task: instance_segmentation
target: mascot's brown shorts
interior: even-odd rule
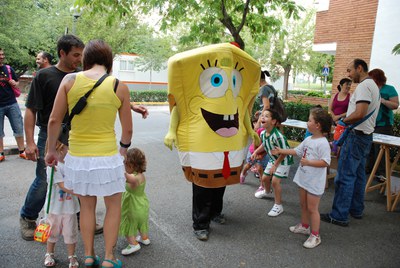
[[[229,177],[225,179],[222,174],[222,169],[214,170],[205,170],[197,169],[190,167],[182,167],[184,173],[187,180],[199,186],[206,188],[218,188],[230,185],[239,183],[240,179],[240,174],[242,167],[242,165],[238,167],[231,167],[230,170],[231,172]]]

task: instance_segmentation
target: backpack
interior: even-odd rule
[[[278,96],[278,93],[275,88],[271,85],[266,85],[271,89],[272,89],[274,93],[274,97],[270,99],[272,103],[270,104],[272,109],[274,110],[280,115],[281,123],[286,121],[288,117],[287,114],[284,104],[283,100]]]
[[[275,110],[281,117],[280,119],[282,123],[283,122],[286,121],[288,116],[285,108],[283,100],[279,97],[277,92],[275,88],[271,85],[264,85],[264,87],[267,87],[271,92],[272,90],[272,94],[270,93],[269,97],[270,105],[271,109]],[[253,116],[256,112],[261,110],[261,107],[260,100],[256,100],[253,106],[252,112]],[[270,95],[274,94],[273,95],[273,96]]]
[[[12,89],[16,98],[18,98],[21,94],[21,92],[19,88],[12,86],[11,87]],[[9,77],[9,81],[10,80],[12,79],[12,75],[11,68],[9,65],[5,65],[7,69]]]
[[[281,119],[281,123],[286,121],[288,117],[284,104],[283,100],[279,97],[277,95],[274,99],[274,104],[272,108],[273,109],[280,115]]]

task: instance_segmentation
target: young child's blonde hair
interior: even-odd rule
[[[315,108],[310,109],[310,113],[313,117],[316,123],[319,123],[321,127],[321,132],[324,134],[329,136],[329,135],[331,132],[332,125],[333,123],[332,118],[327,111],[322,108],[317,107],[313,107]]]
[[[127,151],[127,156],[125,160],[125,164],[132,168],[133,170],[134,171],[138,173],[142,173],[146,171],[147,162],[146,159],[145,155],[143,151],[137,148],[132,148]]]
[[[61,142],[62,141],[57,140],[56,143],[56,151],[60,156],[64,156],[63,151],[63,150],[66,145]],[[45,152],[46,154],[48,150],[48,141],[46,141]]]

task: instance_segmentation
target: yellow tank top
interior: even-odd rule
[[[95,89],[88,98],[86,106],[80,114],[75,115],[71,123],[71,128],[69,140],[69,153],[74,156],[111,156],[118,152],[114,128],[116,117],[118,110],[121,105],[121,101],[114,92],[114,85],[115,77],[109,76]],[[97,80],[90,79],[81,72],[78,73],[74,84],[67,95],[69,111],[70,112],[80,98],[93,87]]]

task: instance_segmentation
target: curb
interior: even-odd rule
[[[19,152],[18,148],[9,148],[6,146],[4,146],[4,155],[14,155],[19,154]]]
[[[15,145],[4,145],[4,154],[7,155],[14,155],[19,154],[19,151],[17,146]],[[135,102],[135,104],[143,105],[148,106],[167,106],[169,105],[168,102]],[[22,96],[22,93],[21,96],[17,100],[19,104],[21,104],[25,103],[25,101]]]

